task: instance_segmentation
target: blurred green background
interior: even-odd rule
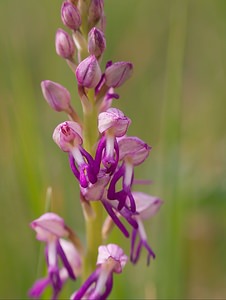
[[[113,103],[133,120],[128,134],[138,136],[148,142],[153,148],[149,160],[135,171],[138,179],[153,179],[153,185],[140,188],[146,192],[158,196],[164,200],[160,213],[146,224],[150,242],[157,256],[147,269],[145,252],[137,266],[127,265],[123,274],[115,277],[115,285],[110,299],[226,299],[226,157],[226,0],[105,0],[105,9],[107,20],[107,47],[102,67],[107,60],[131,60],[134,64],[134,76],[119,91],[121,98]],[[56,55],[54,42],[56,29],[62,27],[60,17],[61,0],[16,0],[12,1],[0,0],[0,133],[1,137],[0,158],[1,175],[0,184],[1,207],[0,212],[0,299],[23,299],[27,297],[27,291],[36,279],[40,245],[35,239],[35,235],[29,227],[29,223],[44,212],[46,190],[49,185],[53,188],[52,210],[64,217],[67,224],[75,228],[79,235],[84,239],[84,226],[79,202],[77,185],[68,166],[67,156],[58,149],[51,138],[54,127],[66,119],[65,115],[53,112],[45,102],[40,91],[40,80],[49,79],[60,83],[70,90],[76,110],[81,113],[74,76],[62,59]],[[115,231],[114,237],[129,253],[129,241]],[[68,295],[79,286],[77,284],[68,286]]]

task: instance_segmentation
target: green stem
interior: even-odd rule
[[[94,92],[93,90],[89,90],[87,95],[91,106],[84,114],[84,129],[83,133],[84,141],[84,147],[90,154],[94,155],[95,151],[95,147],[98,137],[97,120],[98,116],[98,112],[96,106],[94,102]]]
[[[102,228],[102,221],[103,217],[102,215],[103,211],[102,207],[99,202],[93,202],[92,201],[91,206],[94,212],[94,217],[89,217],[91,218],[86,219],[86,239],[87,245],[86,255],[84,256],[83,265],[83,281],[85,281],[91,273],[95,270],[98,251],[98,247],[103,243],[101,234]]]
[[[102,238],[102,233],[101,235],[102,230],[103,218],[103,209],[100,203],[96,201],[94,202],[90,201],[90,205],[93,212],[92,214],[85,214],[86,230],[86,253],[84,257],[83,264],[84,262],[83,271],[83,281],[87,279],[87,278],[96,267],[96,263],[98,251],[98,247],[103,243]],[[84,114],[84,147],[88,152],[94,156],[95,150],[95,146],[98,138],[97,119],[98,113],[94,101],[94,93],[90,90],[88,94],[89,100],[92,106],[91,110]]]
[[[87,38],[88,34],[88,13],[90,2],[90,0],[83,0],[80,2],[81,8],[82,9],[80,9],[82,13],[81,15],[82,23],[81,28],[80,28],[84,37]]]

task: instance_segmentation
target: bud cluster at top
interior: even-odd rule
[[[57,112],[62,111],[67,114],[68,119],[57,126],[53,133],[53,139],[62,151],[67,153],[71,170],[80,187],[80,198],[85,215],[88,219],[93,217],[92,202],[96,202],[107,212],[107,217],[102,226],[102,237],[103,241],[107,239],[114,225],[118,227],[124,236],[130,239],[130,262],[137,263],[143,247],[147,252],[147,263],[149,264],[151,257],[155,259],[155,254],[149,244],[143,221],[155,215],[162,204],[161,199],[133,190],[134,182],[134,169],[145,161],[149,155],[151,147],[138,137],[128,135],[128,131],[131,121],[122,111],[112,106],[113,100],[119,98],[119,93],[114,92],[129,79],[133,71],[133,66],[131,62],[123,61],[117,62],[107,61],[103,70],[101,64],[106,46],[106,41],[104,32],[106,23],[104,12],[104,0],[69,0],[62,3],[61,12],[61,21],[66,28],[57,30],[55,40],[56,53],[65,60],[74,73],[79,96],[83,110],[83,117],[78,116],[71,102],[70,92],[60,84],[49,80],[42,81],[41,85],[43,96],[51,107]],[[42,216],[31,224],[32,228],[37,232],[37,238],[46,244],[46,254],[48,270],[48,276],[38,280],[30,291],[30,295],[37,298],[42,294],[46,286],[51,285],[53,292],[52,299],[57,299],[65,281],[70,278],[74,280],[82,273],[84,252],[78,240],[60,217],[50,213]],[[99,255],[97,259],[97,267],[80,288],[72,294],[71,299],[106,299],[111,291],[113,283],[113,273],[120,273],[127,261],[127,257],[119,246],[115,244],[99,245]],[[60,268],[58,262],[59,258],[62,263]]]

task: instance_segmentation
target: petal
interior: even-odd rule
[[[82,261],[81,257],[79,253],[75,247],[74,244],[64,239],[60,239],[59,242],[66,256],[68,262],[73,270],[74,274],[77,276],[81,274]]]
[[[111,129],[111,133],[115,136],[120,137],[126,134],[128,127],[131,123],[131,120],[123,114],[123,112],[118,109],[114,108],[110,108],[105,112],[103,112],[99,114],[98,119],[98,128],[100,133],[104,133],[106,131]]]
[[[122,222],[121,222],[119,218],[110,204],[106,201],[102,201],[103,205],[110,217],[118,228],[119,228],[124,235],[124,236],[128,238],[129,237],[129,233]]]
[[[141,219],[147,219],[155,215],[158,211],[163,203],[163,201],[156,197],[149,195],[145,193],[139,192],[133,192],[132,194],[134,198],[137,212],[138,212]]]
[[[109,245],[105,245],[99,246],[98,251],[97,265],[101,265],[103,264],[110,258],[116,261],[119,264],[116,264],[114,268],[114,272],[119,273],[121,272],[125,265],[128,259],[128,258],[124,253],[123,251],[118,245],[114,244],[107,244]]]
[[[44,214],[39,218],[35,220],[30,224],[33,229],[37,232],[37,239],[43,241],[47,241],[53,236],[60,237],[64,237],[68,236],[68,232],[65,226],[64,220],[56,214],[49,212],[51,213],[46,213]]]
[[[90,201],[97,200],[101,200],[106,186],[108,183],[110,179],[110,177],[109,175],[102,172],[101,171],[98,175],[98,179],[96,183],[94,184],[88,184],[90,185],[86,188],[80,188],[83,196],[84,196],[86,200]]]
[[[43,293],[45,288],[52,282],[50,280],[47,276],[46,278],[42,278],[37,280],[32,287],[28,292],[29,296],[36,299],[40,297],[41,297],[42,293]]]
[[[54,131],[53,134],[53,139],[58,146],[64,151],[67,152],[71,151],[72,148],[82,144],[83,140],[82,135],[82,131],[81,127],[77,122],[71,121],[65,121],[57,126]]]
[[[87,279],[82,285],[79,289],[79,290],[73,293],[70,298],[72,300],[85,299],[89,299],[88,297],[88,293],[90,288],[97,280],[99,276],[100,272],[100,268],[97,268]]]
[[[140,139],[136,137],[125,137],[118,140],[119,150],[120,155],[119,160],[123,160],[123,159],[127,158],[129,162],[136,166],[137,165],[141,164],[148,156],[151,149],[151,147],[149,146],[144,142]]]

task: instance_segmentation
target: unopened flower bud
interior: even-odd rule
[[[107,67],[105,73],[105,83],[108,87],[112,87],[114,88],[119,87],[128,79],[129,79],[132,74],[133,68],[133,67],[132,63],[128,62],[116,62]]]
[[[89,33],[88,38],[88,49],[89,53],[95,55],[98,59],[104,51],[106,47],[106,41],[104,35],[104,33],[100,30],[99,29],[94,27]]]
[[[89,11],[88,21],[90,25],[90,28],[96,25],[103,15],[104,9],[104,1],[102,0],[91,0],[90,4]]]
[[[61,29],[58,29],[56,33],[55,41],[56,53],[60,56],[66,59],[67,59],[71,58],[74,54],[75,50],[75,46],[72,38],[67,32]]]
[[[101,70],[97,60],[95,56],[93,54],[82,61],[78,66],[76,70],[76,77],[79,85],[82,86],[89,88],[93,88],[96,87],[99,82],[101,78]]]
[[[66,112],[70,111],[70,103],[71,97],[69,92],[66,88],[59,84],[49,80],[46,80],[41,82],[41,87],[43,95],[45,99],[52,108],[56,111],[66,111]]]
[[[64,25],[71,29],[76,31],[80,26],[81,24],[81,19],[79,11],[75,5],[74,5],[70,2],[63,2],[61,9],[61,18]]]

